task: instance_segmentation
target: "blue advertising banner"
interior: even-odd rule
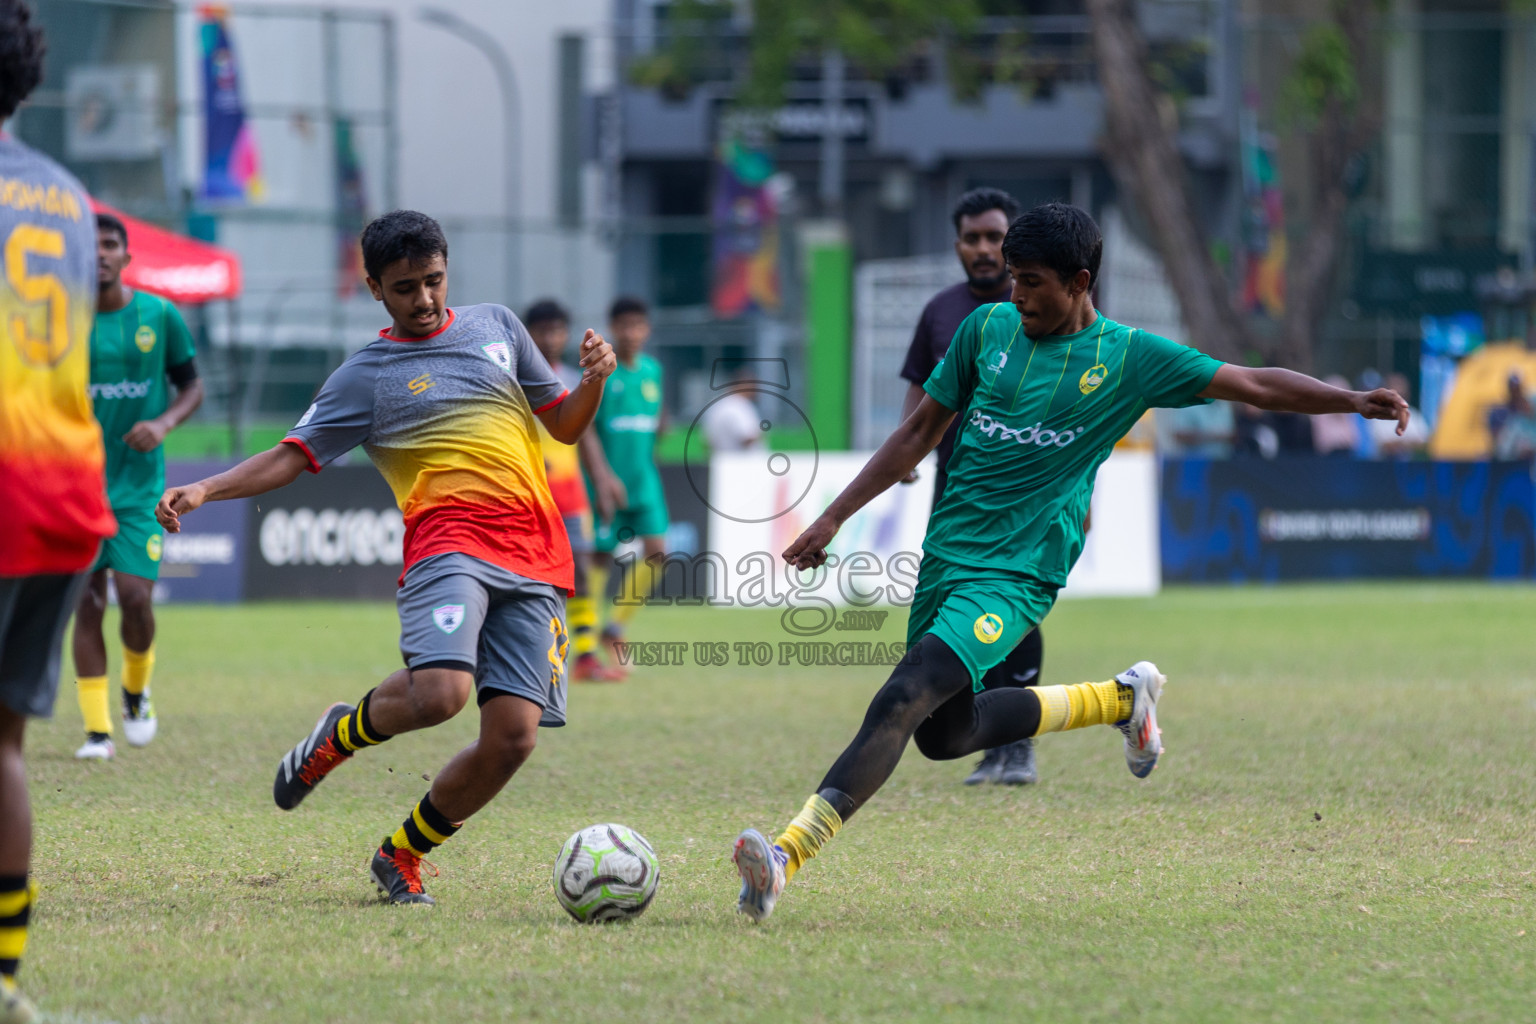
[[[160,575],[156,590],[156,600],[177,602],[194,601],[233,602],[243,599],[249,501],[211,502],[184,519],[182,533],[164,535]],[[221,472],[231,464],[222,462],[178,462],[167,463],[166,478],[168,486],[187,483]]]
[[[1301,459],[1221,461],[1168,459],[1163,464],[1160,518],[1162,572],[1166,582],[1219,582],[1388,577],[1455,577],[1518,578],[1536,575],[1536,493],[1530,463],[1371,462],[1305,457]]]

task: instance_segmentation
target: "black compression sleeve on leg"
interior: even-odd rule
[[[968,690],[957,694],[934,712],[915,732],[914,739],[920,753],[931,760],[950,760],[983,750],[995,748],[1035,735],[1040,725],[1041,704],[1035,692],[1030,688],[1014,687],[974,695]]]
[[[1038,626],[1027,634],[1006,657],[1004,661],[987,672],[983,680],[986,691],[1042,685],[1041,673],[1043,664],[1043,640]]]
[[[849,795],[835,788],[827,787],[819,790],[817,795],[827,802],[838,814],[844,822],[854,813],[858,806]]]
[[[897,765],[909,739],[928,716],[954,694],[971,689],[970,672],[950,648],[931,633],[926,635],[910,650],[872,700],[858,734],[831,767],[818,788],[821,793],[829,789],[840,791],[849,805],[846,810],[833,803],[845,821],[884,784]]]

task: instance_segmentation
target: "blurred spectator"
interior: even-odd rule
[[[1312,455],[1315,450],[1312,417],[1304,414],[1285,412],[1265,414],[1276,433],[1278,444],[1278,453],[1285,456]]]
[[[701,425],[710,449],[715,452],[750,450],[761,446],[763,431],[766,427],[758,410],[742,390],[752,377],[749,370],[739,370],[729,392],[709,405],[702,415]]]
[[[1234,416],[1231,404],[1223,401],[1178,409],[1158,409],[1154,415],[1159,453],[1169,456],[1215,459],[1231,458],[1234,439]]]
[[[1396,434],[1396,422],[1388,420],[1361,420],[1370,438],[1377,458],[1413,458],[1426,450],[1430,437],[1429,426],[1420,409],[1409,404],[1410,421],[1401,437]],[[1392,372],[1385,377],[1385,386],[1395,391],[1406,399],[1410,396],[1411,386],[1406,376],[1398,372]]]
[[[1317,415],[1313,419],[1313,443],[1315,452],[1320,455],[1353,456],[1359,443],[1361,418],[1355,413],[1330,413]],[[1351,389],[1350,381],[1342,375],[1335,374],[1325,378],[1325,383],[1344,389]]]
[[[1507,380],[1507,397],[1504,403],[1491,409],[1488,416],[1489,432],[1493,440],[1493,456],[1497,459],[1506,460],[1527,458],[1536,453],[1536,412],[1525,390],[1519,373],[1511,373]]]
[[[1234,456],[1242,458],[1259,458],[1272,459],[1279,453],[1280,447],[1279,435],[1264,411],[1248,404],[1236,404],[1234,410]]]

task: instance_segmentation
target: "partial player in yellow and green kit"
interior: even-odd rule
[[[661,478],[655,459],[656,440],[665,422],[662,369],[657,361],[642,351],[651,333],[647,304],[635,297],[620,297],[613,302],[609,312],[610,334],[619,365],[608,382],[594,426],[602,454],[624,491],[611,519],[599,521],[595,537],[594,592],[605,593],[615,548],[638,537],[642,545],[641,557],[633,561],[621,582],[602,632],[603,642],[613,649],[636,610],[650,594],[658,564],[665,554],[665,535],[670,522]],[[605,503],[592,478],[588,481],[594,503],[601,510]]]
[[[827,563],[827,546],[848,517],[907,475],[959,422],[946,490],[931,518],[908,625],[908,652],[873,698],[857,733],[795,816],[774,841],[752,827],[741,832],[732,855],[742,880],[737,909],[760,922],[769,916],[786,884],[889,779],[910,740],[929,759],[942,760],[1056,731],[1104,724],[1119,731],[1129,772],[1146,779],[1164,752],[1155,708],[1166,679],[1154,662],[1141,660],[1111,678],[1065,686],[987,689],[984,676],[1046,615],[1083,548],[1083,528],[1097,469],[1147,409],[1222,400],[1245,402],[1263,409],[1304,413],[1351,412],[1408,426],[1408,405],[1391,389],[1352,393],[1282,368],[1248,368],[1219,362],[1192,348],[1104,318],[1093,306],[1092,289],[1102,257],[1102,235],[1086,210],[1054,202],[1035,208],[1011,222],[1000,250],[1013,278],[1009,302],[980,306],[961,324],[945,356],[924,384],[926,394],[837,499],[783,552],[787,563],[802,571]]]
[[[126,287],[121,277],[131,258],[126,227],[117,216],[97,215],[97,311],[90,346],[90,392],[105,446],[108,499],[119,525],[118,533],[104,543],[78,607],[73,642],[79,701],[87,736],[76,758],[104,760],[114,756],[103,620],[108,601],[107,576],[111,570],[121,613],[120,634],[123,646],[122,702],[124,734],[132,746],[148,745],[158,728],[149,690],[155,660],[152,594],[162,556],[162,533],[153,511],[165,487],[163,438],[197,409],[205,394],[195,367],[193,340],[177,308],[164,298]],[[174,400],[169,397],[168,379],[177,388]]]

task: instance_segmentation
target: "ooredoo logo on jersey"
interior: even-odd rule
[[[969,424],[987,437],[1000,437],[1004,440],[1011,440],[1022,445],[1033,445],[1044,448],[1065,448],[1078,438],[1085,431],[1085,427],[1056,430],[1044,428],[1041,421],[1025,427],[1011,427],[1001,421],[979,411],[973,411]]]

